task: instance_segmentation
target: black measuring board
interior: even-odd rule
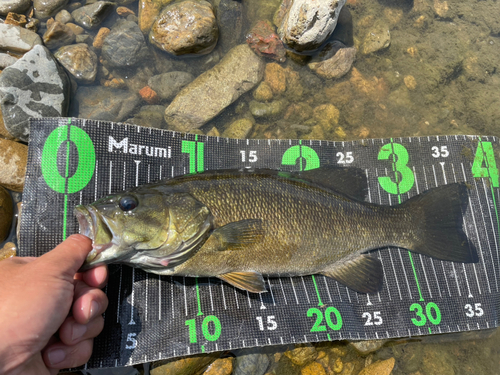
[[[287,171],[306,170],[329,164],[345,167],[357,167],[365,171],[369,184],[366,201],[387,205],[395,205],[436,186],[463,181],[467,183],[469,203],[464,218],[463,229],[478,251],[479,263],[465,264],[442,261],[393,247],[373,251],[371,255],[382,261],[384,272],[383,288],[379,293],[359,294],[322,275],[298,277],[265,278],[268,293],[256,294],[241,291],[217,279],[160,276],[124,266],[111,265],[109,282],[105,290],[109,299],[104,331],[95,341],[94,353],[86,368],[120,366],[197,353],[257,346],[349,339],[356,340],[404,337],[494,328],[498,326],[499,288],[499,230],[498,203],[500,199],[497,162],[500,146],[497,138],[489,136],[443,136],[364,140],[349,142],[282,140],[240,140],[181,133],[132,125],[81,119],[46,118],[31,120],[31,133],[21,222],[20,251],[22,256],[38,256],[51,249],[72,233],[78,233],[78,224],[72,213],[76,204],[88,204],[101,197],[143,184],[184,174],[224,168],[269,168]]]

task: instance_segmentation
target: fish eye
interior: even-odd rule
[[[138,205],[137,199],[133,196],[124,196],[120,199],[119,204],[119,206],[122,211],[130,211],[136,208]]]

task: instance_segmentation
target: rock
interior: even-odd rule
[[[14,64],[14,63],[19,59],[15,57],[5,53],[0,53],[0,70],[2,70],[9,66]]]
[[[217,20],[219,31],[219,44],[224,52],[228,51],[232,47],[239,44],[241,36],[243,23],[243,5],[241,1],[227,0],[221,0],[217,8]]]
[[[81,86],[78,89],[73,102],[73,108],[72,113],[81,118],[119,122],[127,118],[129,114],[133,112],[135,108],[140,102],[140,98],[137,94],[131,93],[127,91],[99,86],[91,86],[87,87]]]
[[[87,34],[76,35],[75,43],[78,44],[82,43],[86,44],[90,47],[91,46],[93,46],[93,39],[91,35]]]
[[[232,357],[228,357],[226,358],[220,358],[213,362],[203,374],[204,375],[231,375],[233,368],[233,359]]]
[[[388,340],[363,340],[365,341],[350,342],[348,343],[352,346],[362,355],[368,355],[368,354],[376,351],[382,347],[387,341]]]
[[[0,185],[1,185],[11,190],[22,192],[24,185],[26,165],[27,161],[28,147],[20,143],[18,143],[10,140],[0,139],[0,169],[2,172],[0,175]]]
[[[10,12],[7,16],[4,23],[6,24],[10,24],[18,26],[23,27],[28,23],[26,16],[22,14],[18,14]]]
[[[378,51],[385,48],[389,47],[391,41],[390,36],[390,32],[386,24],[382,23],[378,23],[369,30],[366,34],[362,44],[360,48],[362,54],[365,55]]]
[[[158,95],[152,88],[148,86],[144,86],[139,92],[139,94],[143,100],[152,105],[157,104],[160,100],[160,99]]]
[[[133,66],[143,60],[147,48],[144,37],[137,24],[131,21],[123,20],[118,20],[104,40],[102,47],[102,56],[111,66],[120,67],[126,67]]]
[[[55,19],[57,21],[64,24],[68,23],[73,21],[73,17],[71,15],[68,11],[63,9],[56,14]]]
[[[245,8],[245,14],[248,20],[248,24],[252,25],[253,24],[261,20],[272,20],[273,16],[278,8],[281,0],[267,0],[265,1],[243,1]]]
[[[284,93],[286,89],[286,74],[285,70],[279,64],[275,63],[267,63],[265,70],[265,80],[269,85],[272,91],[275,95]]]
[[[110,29],[105,27],[101,27],[95,37],[93,41],[93,47],[98,48],[96,49],[101,49],[104,43],[104,39],[107,37],[111,30]]]
[[[252,120],[246,119],[241,119],[235,121],[230,124],[222,134],[223,137],[242,139],[247,138],[253,126]]]
[[[130,9],[126,7],[121,6],[117,8],[116,11],[117,14],[122,17],[126,17],[130,15],[136,16],[135,15],[135,13]]]
[[[38,19],[34,18],[30,18],[28,23],[24,27],[28,30],[36,33],[37,32],[40,25],[40,21]]]
[[[213,353],[209,354],[203,354],[177,359],[157,362],[153,363],[152,368],[150,371],[150,375],[201,375],[208,366],[220,356],[220,353]]]
[[[174,71],[154,76],[149,79],[148,84],[159,96],[161,99],[168,100],[172,100],[178,93],[183,87],[190,83],[194,80],[194,76],[190,73],[178,71]]]
[[[286,351],[284,354],[291,360],[294,365],[303,366],[315,360],[318,354],[316,350],[312,345],[308,344],[298,344],[295,349]]]
[[[4,16],[8,14],[10,12],[21,14],[25,12],[29,7],[31,4],[31,0],[2,0],[0,3],[0,15]]]
[[[138,24],[141,30],[144,34],[148,34],[153,24],[163,8],[173,0],[139,0]]]
[[[73,23],[67,23],[66,26],[70,28],[76,36],[83,34],[85,31],[82,27],[77,25]]]
[[[332,104],[324,104],[316,107],[313,112],[313,117],[316,121],[316,123],[321,125],[325,129],[323,130],[328,130],[334,126],[338,125],[340,111]]]
[[[113,2],[107,1],[98,1],[94,3],[89,5],[83,6],[73,11],[71,14],[77,24],[87,29],[94,29],[98,27],[101,23],[112,11],[115,5]]]
[[[410,90],[415,90],[417,86],[417,83],[415,78],[411,75],[408,75],[404,77],[404,82],[406,87]]]
[[[12,223],[13,211],[13,204],[12,199],[10,195],[6,189],[0,186],[0,243],[4,241],[7,237],[9,235]]]
[[[286,50],[278,36],[274,31],[273,27],[269,21],[258,21],[247,36],[246,40],[249,45],[258,55],[270,58],[283,63],[286,59]]]
[[[266,371],[269,364],[269,359],[267,355],[262,353],[256,353],[252,350],[252,354],[245,354],[237,355],[236,358],[233,373],[233,375],[263,375]]]
[[[34,46],[42,44],[42,40],[36,33],[21,27],[13,25],[0,24],[0,51],[15,52],[24,53],[31,50]]]
[[[75,79],[78,83],[88,84],[92,83],[96,79],[98,58],[96,54],[91,50],[87,44],[83,43],[79,43],[62,47],[56,51],[55,56],[61,65],[64,66]]]
[[[266,101],[271,100],[273,97],[273,92],[268,82],[265,81],[260,83],[256,90],[253,92],[253,96],[255,100],[263,102]]]
[[[47,48],[37,44],[32,50],[28,52],[14,64],[6,68],[0,76],[0,104],[6,128],[11,135],[26,142],[29,140],[29,117],[64,117],[67,113],[69,98],[70,82],[63,68],[58,65],[55,59]]]
[[[312,362],[301,369],[301,375],[326,375],[325,369],[324,368],[320,363],[316,362]],[[341,372],[340,370],[339,373]]]
[[[52,49],[56,49],[62,46],[66,45],[71,44],[75,41],[76,37],[74,33],[71,28],[62,23],[55,21],[50,25],[46,31],[43,36],[43,41],[47,48]]]
[[[8,139],[11,140],[15,139],[7,130],[5,127],[1,110],[1,107],[0,110],[0,138]]]
[[[395,364],[395,358],[388,358],[390,359],[375,362],[364,368],[359,374],[360,375],[387,375],[391,374]]]
[[[282,16],[275,19],[278,23],[278,33],[282,41],[289,47],[298,52],[309,52],[318,49],[330,36],[334,32],[340,12],[347,0],[319,0],[314,2],[306,0],[283,0],[279,13],[281,12]]]
[[[165,107],[160,105],[148,105],[141,107],[140,111],[131,118],[125,122],[135,124],[141,126],[157,128],[166,129],[166,124],[164,118]]]
[[[17,250],[16,245],[12,242],[7,242],[7,244],[6,242],[1,250],[0,248],[0,261],[6,259],[13,257],[17,255]]]
[[[356,49],[353,47],[347,48],[340,42],[327,44],[327,48],[330,47],[329,51],[323,50],[319,56],[321,61],[314,61],[308,64],[308,67],[321,77],[328,79],[335,79],[340,78],[349,72],[356,56]],[[324,56],[321,55],[325,52]]]
[[[264,63],[245,43],[231,49],[217,65],[199,76],[179,93],[165,111],[165,120],[174,130],[186,131],[200,127],[213,118],[242,95],[253,88],[262,79],[264,68]]]
[[[282,113],[288,105],[288,101],[284,99],[279,99],[281,100],[277,100],[267,103],[259,102],[252,100],[249,105],[251,114],[255,117],[265,118],[266,117],[273,117],[278,115]]]
[[[189,0],[178,3],[175,3],[164,8],[154,23],[149,36],[150,42],[157,47],[174,55],[195,54],[206,54],[212,51],[216,44],[218,39],[218,27],[212,7],[208,2],[203,0],[196,2]]]
[[[53,16],[67,4],[69,0],[33,0],[33,3],[35,12],[34,14],[36,18],[41,19],[47,19]]]

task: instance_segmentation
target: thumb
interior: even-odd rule
[[[80,234],[73,234],[52,250],[38,258],[38,261],[47,263],[60,274],[64,273],[71,279],[72,279],[84,262],[88,254],[92,248],[92,241],[87,237]]]

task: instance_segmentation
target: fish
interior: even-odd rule
[[[161,275],[196,277],[216,277],[240,289],[255,293],[267,292],[264,277],[289,277],[322,274],[357,292],[372,293],[380,291],[383,285],[383,268],[380,260],[369,253],[374,250],[394,246],[445,261],[471,263],[478,262],[477,251],[462,229],[464,213],[468,203],[468,187],[463,183],[453,183],[430,189],[397,205],[380,205],[367,202],[368,180],[362,169],[326,165],[318,168],[300,172],[288,172],[266,169],[217,170],[181,176],[141,186],[102,198],[89,205],[78,205],[74,211],[81,233],[92,239],[93,247],[81,270],[86,270],[101,264],[123,264]]]

